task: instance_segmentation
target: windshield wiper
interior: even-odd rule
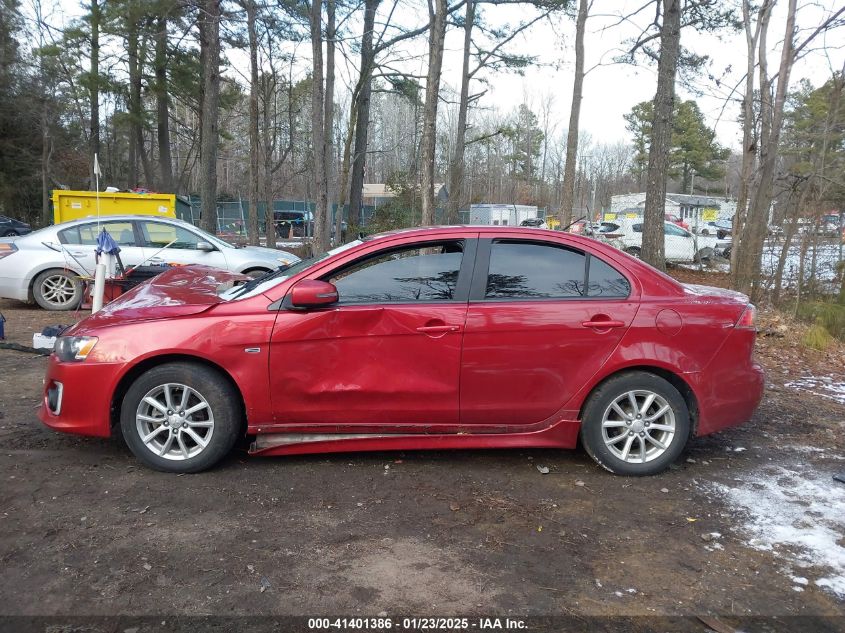
[[[259,285],[287,270],[291,266],[287,263],[286,265],[282,265],[273,270],[266,272],[259,276],[249,280],[239,287],[236,293],[232,297],[233,300],[252,290]]]

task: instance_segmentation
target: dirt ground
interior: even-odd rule
[[[740,428],[694,441],[676,466],[660,476],[639,479],[613,477],[594,465],[582,451],[537,450],[375,453],[252,459],[241,449],[215,470],[200,475],[172,476],[141,468],[121,442],[61,435],[42,426],[36,418],[45,357],[0,349],[0,615],[283,615],[469,614],[526,615],[715,615],[728,621],[739,616],[845,616],[843,596],[813,580],[832,575],[825,563],[788,546],[759,547],[750,531],[748,513],[719,492],[748,484],[751,494],[772,465],[811,470],[833,494],[845,487],[830,476],[845,469],[845,406],[831,398],[784,385],[807,374],[845,382],[845,355],[841,346],[823,353],[801,349],[793,325],[764,314],[758,353],[768,372],[767,395],[752,422]],[[49,313],[10,301],[0,301],[9,341],[27,345],[43,325],[74,321],[73,315]],[[841,521],[832,556],[845,561],[845,504],[832,506]],[[845,620],[833,618],[813,626],[815,630],[838,630]],[[810,524],[819,516],[808,510]]]

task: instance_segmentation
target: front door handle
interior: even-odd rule
[[[606,319],[600,320],[591,320],[582,322],[581,325],[587,328],[602,329],[606,329],[622,327],[626,324],[622,321]]]
[[[432,334],[454,332],[460,331],[460,326],[456,325],[431,325],[429,326],[422,326],[415,329],[420,333]]]

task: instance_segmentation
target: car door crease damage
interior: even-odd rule
[[[197,472],[218,463],[240,434],[255,435],[250,452],[265,455],[369,450],[533,447],[574,448],[580,439],[599,464],[618,474],[645,475],[664,469],[679,455],[690,435],[708,433],[747,421],[762,396],[763,372],[753,360],[753,312],[744,296],[705,287],[687,288],[640,261],[591,238],[540,229],[511,227],[437,227],[394,232],[368,238],[270,276],[240,295],[231,284],[242,278],[237,273],[194,267],[171,270],[133,290],[65,333],[69,350],[87,343],[85,359],[51,357],[40,418],[50,427],[83,434],[110,435],[112,417],[135,455],[150,467],[173,472]],[[62,411],[52,410],[46,394],[62,389]],[[92,400],[82,386],[93,381],[104,387]],[[726,396],[711,385],[728,381],[736,388]],[[162,405],[170,392],[188,401]],[[620,435],[629,424],[636,435]]]

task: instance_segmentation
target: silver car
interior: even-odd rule
[[[95,266],[95,251],[99,230],[104,227],[119,245],[121,262],[127,267],[144,264],[200,264],[256,276],[273,269],[299,261],[299,257],[289,252],[261,247],[236,247],[181,220],[134,215],[101,217],[99,224],[96,218],[86,218],[44,228],[22,237],[0,238],[0,297],[35,302],[47,310],[68,310],[79,306],[83,295],[83,286],[80,277],[93,277]]]

